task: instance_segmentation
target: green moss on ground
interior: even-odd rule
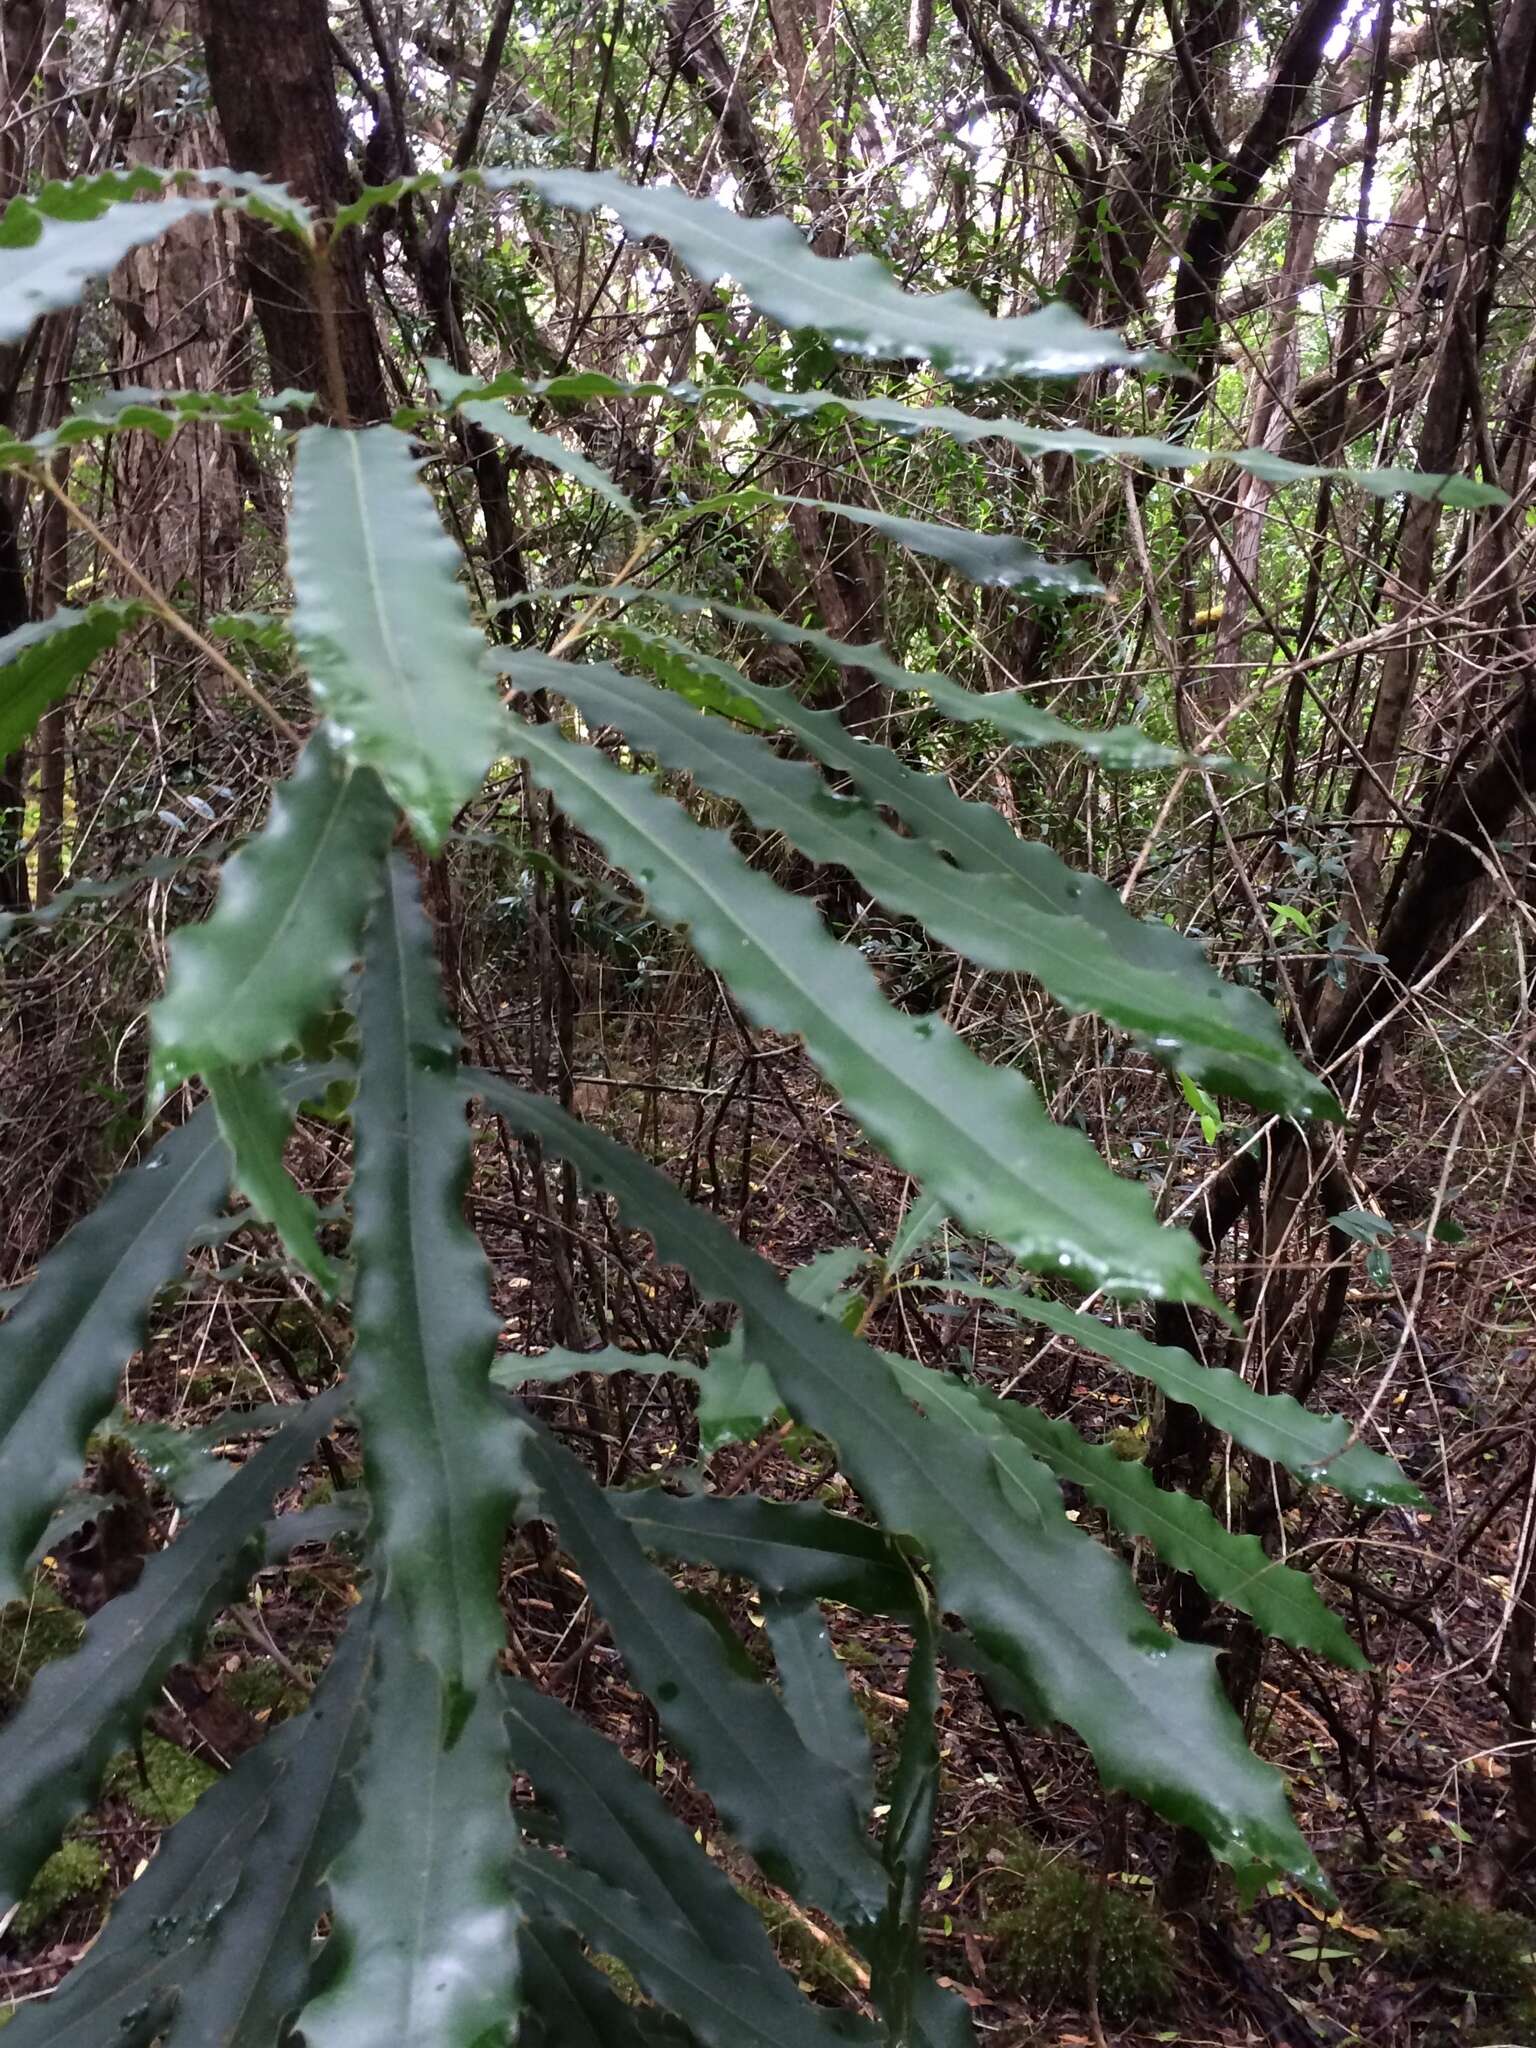
[[[991,1941],[997,1983],[1013,1995],[1036,2005],[1063,2003],[1082,2008],[1088,2004],[1090,1969],[1097,1940],[1097,1989],[1102,2016],[1116,2024],[1153,2016],[1168,2006],[1175,1985],[1176,1955],[1169,1931],[1150,1903],[1122,1886],[1104,1882],[1082,1862],[1069,1857],[1049,1857],[1017,1829],[991,1829],[984,1840],[959,1845],[962,1864],[981,1870],[978,1887],[983,1935]]]
[[[207,1764],[160,1737],[146,1734],[142,1746],[142,1760],[132,1752],[122,1752],[110,1763],[105,1781],[105,1791],[121,1798],[140,1818],[160,1826],[170,1826],[190,1812],[199,1797],[217,1780],[219,1774]]]
[[[1401,1963],[1413,1974],[1438,1978],[1457,1992],[1500,1998],[1536,1997],[1536,1922],[1513,1912],[1491,1910],[1459,1895],[1423,1893],[1410,1885],[1396,1888],[1388,1901],[1402,1931],[1393,1947]]]
[[[111,1874],[105,1857],[93,1841],[70,1837],[45,1861],[17,1909],[12,1925],[15,1934],[30,1935],[64,1908],[93,1897],[107,1886]]]
[[[28,1683],[44,1665],[77,1649],[84,1629],[84,1618],[45,1589],[30,1601],[16,1601],[0,1611],[0,1710],[14,1703],[25,1693]]]

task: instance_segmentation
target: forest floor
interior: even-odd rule
[[[1536,1910],[1536,1890],[1494,1867],[1509,1800],[1509,1717],[1487,1678],[1510,1605],[1510,1570],[1528,1505],[1518,1411],[1534,1353],[1499,1315],[1536,1235],[1536,1188],[1508,1188],[1480,1208],[1475,1188],[1456,1207],[1466,1239],[1429,1262],[1411,1372],[1389,1425],[1394,1452],[1423,1483],[1434,1513],[1385,1508],[1362,1523],[1310,1498],[1293,1544],[1346,1563],[1328,1589],[1371,1654],[1369,1674],[1340,1673],[1275,1645],[1267,1650],[1249,1732],[1262,1754],[1287,1772],[1301,1825],[1339,1894],[1335,1913],[1278,1883],[1245,1911],[1217,1875],[1196,1912],[1163,1917],[1153,1904],[1179,1849],[1168,1829],[1100,1788],[1081,1743],[1001,1715],[974,1676],[943,1676],[941,1801],[925,1916],[932,1968],[970,2004],[981,2035],[1012,2048],[1287,2043],[1293,2048],[1449,2048],[1449,2044],[1536,2043],[1535,1925],[1506,1909]],[[282,1399],[340,1355],[342,1334],[295,1299],[260,1232],[237,1231],[210,1253],[128,1378],[124,1435],[99,1441],[93,1484],[112,1501],[44,1570],[33,1605],[0,1616],[0,1715],[42,1661],[73,1646],[80,1618],[128,1581],[198,1483],[155,1424],[202,1425],[234,1409]],[[125,1757],[0,1945],[0,2003],[40,1996],[89,1946],[111,1897],[151,1855],[158,1831],[273,1721],[301,1706],[357,1589],[344,1541],[261,1576],[252,1603],[224,1614],[200,1662],[173,1675],[137,1758]],[[749,1236],[784,1271],[837,1244],[889,1245],[909,1192],[903,1176],[858,1148],[796,1051],[759,1045],[727,1119],[706,1120],[695,1089],[588,1082],[577,1106],[624,1130],[736,1221],[745,1184]],[[523,1539],[511,1555],[505,1593],[517,1661],[593,1720],[712,1843],[713,1821],[555,1549]],[[1040,1351],[969,1304],[913,1307],[898,1293],[870,1333],[1013,1389],[1139,1456],[1148,1419],[1125,1379],[1058,1344]],[[687,1390],[629,1376],[534,1391],[530,1402],[616,1484],[655,1483],[697,1461]],[[527,1188],[511,1153],[486,1137],[469,1206],[492,1261],[507,1350],[540,1351],[551,1342],[549,1267],[525,1227]],[[822,1440],[773,1431],[713,1452],[710,1485],[857,1508]],[[635,1326],[618,1295],[627,1287],[646,1322],[685,1347],[713,1332],[680,1279],[586,1210],[578,1212],[615,1291],[606,1317],[619,1341]],[[828,1620],[880,1764],[889,1761],[903,1714],[906,1644],[901,1628],[833,1608]],[[858,2003],[863,1969],[828,1928],[732,1860],[792,1967],[817,1997]],[[1357,1414],[1401,1336],[1389,1288],[1361,1286],[1352,1298],[1323,1397]],[[1405,1229],[1426,1212],[1436,1169],[1411,1143],[1421,1104],[1403,1089],[1378,1123],[1380,1209]],[[725,1608],[746,1654],[767,1660],[751,1589],[693,1571],[683,1576]],[[303,1165],[322,1202],[345,1185],[339,1146],[320,1136]],[[354,1473],[345,1430],[331,1471],[317,1464],[304,1492],[314,1501]],[[1133,1559],[1154,1610],[1167,1595],[1153,1562]]]

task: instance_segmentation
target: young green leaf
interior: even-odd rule
[[[337,749],[354,765],[375,769],[429,851],[439,850],[459,809],[475,793],[492,761],[505,746],[504,719],[456,573],[460,558],[420,481],[409,437],[388,425],[359,430],[311,427],[299,435],[289,533],[294,635]]]

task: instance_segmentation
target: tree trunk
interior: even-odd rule
[[[321,214],[330,214],[351,196],[353,181],[334,84],[332,48],[324,0],[208,0],[206,50],[211,89],[233,166],[284,184]],[[317,291],[317,273],[298,242],[281,232],[249,221],[242,223],[246,269],[276,388],[294,387],[316,393],[332,417],[367,423],[385,418],[391,410],[356,235],[344,235],[329,252],[329,292]]]

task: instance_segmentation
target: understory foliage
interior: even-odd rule
[[[868,1138],[924,1191],[903,1259],[947,1216],[1042,1284],[979,1289],[995,1311],[1073,1339],[1304,1481],[1366,1504],[1417,1502],[1415,1484],[1349,1426],[1122,1326],[1116,1305],[1151,1300],[1217,1309],[1195,1241],[1046,1108],[1023,1073],[985,1060],[941,1018],[897,1009],[856,947],[656,779],[684,775],[974,961],[1032,975],[1064,1009],[1116,1025],[1195,1086],[1302,1122],[1340,1114],[1255,990],[1219,979],[1194,942],[1136,916],[1001,815],[781,689],[666,637],[666,616],[713,600],[650,583],[621,664],[589,655],[638,555],[577,597],[555,643],[488,639],[419,468],[456,418],[526,444],[525,381],[486,386],[433,364],[440,405],[376,425],[297,428],[286,552],[293,610],[260,630],[293,641],[316,713],[204,922],[177,930],[151,1020],[153,1105],[174,1104],[175,1125],[48,1254],[0,1327],[0,1598],[25,1599],[36,1563],[89,1508],[69,1500],[152,1302],[239,1189],[305,1282],[349,1317],[346,1371],[299,1403],[227,1416],[190,1453],[217,1471],[133,1586],[92,1613],[77,1648],[42,1667],[0,1737],[0,1909],[18,1906],[141,1723],[165,1677],[262,1566],[323,1539],[355,1547],[361,1596],[314,1694],[178,1819],[63,1987],[13,2020],[8,2042],[460,2044],[656,2040],[676,2021],[698,2042],[806,2044],[850,2031],[780,1967],[761,1921],[655,1790],[560,1701],[510,1671],[498,1582],[509,1530],[535,1521],[556,1532],[629,1670],[733,1841],[784,1894],[833,1921],[866,1970],[870,2035],[958,2044],[971,2031],[965,2005],[925,1970],[919,1924],[939,1766],[933,1723],[937,1660],[980,1669],[1012,1711],[1080,1734],[1105,1781],[1201,1836],[1248,1892],[1279,1876],[1326,1893],[1277,1772],[1251,1752],[1207,1646],[1180,1639],[1146,1609],[1122,1558],[1076,1524],[1058,1481],[1278,1639],[1351,1667],[1361,1655],[1306,1573],[1070,1425],[862,1339],[877,1268],[857,1245],[782,1280],[716,1216],[553,1097],[460,1064],[421,884],[481,783],[519,764],[765,1029],[796,1037]],[[857,1512],[732,1495],[607,1489],[516,1397],[573,1373],[676,1373],[672,1357],[500,1349],[484,1256],[462,1212],[477,1122],[488,1118],[562,1162],[736,1321],[700,1377],[701,1414],[734,1410],[740,1434],[780,1412],[834,1448]],[[952,379],[1157,372],[1062,306],[996,319],[966,296],[907,293],[871,259],[816,256],[791,225],[593,174],[509,168],[477,177],[661,237],[698,279],[730,273],[759,312],[859,356],[924,358]],[[12,205],[0,234],[0,332],[9,337],[196,209],[259,216],[323,266],[336,238],[402,197],[398,183],[321,222],[289,195],[213,173],[196,193],[145,173],[52,187]],[[1034,744],[1084,749],[1107,770],[1183,759],[1131,730],[1079,731],[1015,696],[986,695],[721,598],[727,616]],[[895,1618],[909,1642],[906,1711],[878,1828],[870,1748],[819,1602]],[[832,510],[972,579],[1051,604],[1095,585],[1013,537],[839,503]],[[118,601],[60,613],[4,649],[8,747],[133,615]],[[746,1577],[759,1586],[772,1671],[744,1666],[667,1570],[679,1560]],[[296,1116],[351,1128],[349,1215],[324,1224],[283,1163]],[[191,416],[249,427],[253,402],[207,393],[82,416],[72,432],[169,434]],[[274,1508],[337,1433],[362,1459],[325,1505]],[[548,436],[540,451],[627,516],[620,487]],[[647,2002],[626,2006],[592,1958],[622,1963]],[[961,433],[963,390],[913,423]],[[1446,493],[1448,480],[1364,476],[1366,488]],[[13,466],[45,461],[64,435],[4,451]],[[217,1467],[217,1443],[262,1437],[237,1468]],[[541,386],[549,399],[591,394],[579,376]],[[1041,445],[1105,453],[1069,427]]]
[[[1535,770],[1536,374],[1525,141],[1536,91],[1536,4],[880,5],[351,0],[14,0],[0,8],[0,1060],[0,1765],[0,2021],[7,2048],[760,2048],[1033,2040],[1039,2027],[1404,2048],[1515,2034],[1536,1982],[1536,1434],[1528,1423]]]

